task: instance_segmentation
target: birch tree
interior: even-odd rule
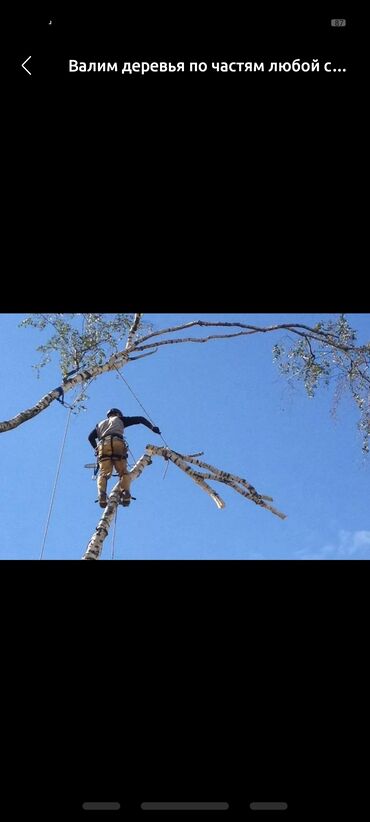
[[[333,385],[336,403],[346,391],[350,394],[358,410],[358,425],[362,438],[362,448],[365,454],[369,452],[370,424],[370,341],[359,346],[355,329],[351,328],[345,315],[319,322],[313,326],[293,322],[264,326],[252,325],[240,322],[194,320],[190,322],[157,330],[147,327],[140,312],[133,315],[118,314],[111,317],[100,314],[33,314],[20,324],[52,332],[51,337],[38,347],[42,360],[35,366],[38,370],[49,363],[53,355],[59,356],[61,382],[31,406],[17,413],[11,419],[0,422],[0,434],[10,431],[44,411],[55,401],[64,402],[65,394],[81,386],[81,393],[74,404],[76,409],[85,409],[88,385],[102,374],[125,366],[132,361],[160,352],[163,346],[183,344],[206,344],[214,341],[268,334],[278,338],[273,347],[273,357],[281,373],[290,380],[303,383],[309,397],[313,397],[320,385]],[[192,336],[190,332],[197,327],[206,333],[202,336]]]
[[[170,460],[174,464],[188,476],[204,491],[209,495],[219,509],[225,508],[225,504],[222,498],[206,481],[216,481],[222,483],[236,491],[246,498],[276,515],[283,520],[287,516],[271,505],[272,497],[258,493],[254,487],[245,479],[217,468],[197,458],[203,454],[183,455],[167,447],[160,447],[149,444],[146,447],[146,452],[137,462],[130,472],[132,482],[138,478],[146,467],[151,464],[153,455],[162,457],[166,460]],[[100,558],[104,541],[108,535],[110,527],[115,517],[120,496],[120,484],[118,480],[109,496],[107,505],[83,556],[82,560],[96,560]],[[206,469],[200,472],[197,468]],[[194,464],[196,468],[191,468]]]
[[[0,422],[0,434],[10,431],[46,410],[55,401],[66,403],[65,396],[73,389],[79,389],[80,393],[73,401],[73,411],[85,409],[88,398],[88,386],[103,373],[117,371],[132,362],[159,352],[167,345],[210,344],[216,340],[228,341],[267,333],[278,338],[272,349],[274,359],[281,373],[291,381],[302,382],[309,397],[313,397],[320,385],[334,385],[336,403],[346,390],[355,402],[359,413],[358,425],[362,435],[362,447],[365,454],[369,452],[370,420],[369,390],[370,386],[370,343],[358,344],[356,334],[344,315],[310,326],[300,323],[282,323],[266,326],[221,320],[209,321],[199,319],[157,330],[145,323],[142,313],[109,316],[98,314],[36,314],[26,318],[20,325],[53,332],[38,348],[42,358],[35,367],[38,372],[50,362],[53,356],[58,356],[61,375],[61,383],[39,399],[37,403],[18,412],[11,419]],[[287,516],[272,505],[272,497],[258,492],[248,480],[215,467],[199,459],[202,454],[184,455],[169,449],[148,444],[145,452],[131,469],[131,480],[136,480],[151,463],[153,456],[169,460],[208,494],[218,508],[222,509],[226,503],[209,482],[223,484],[283,520]],[[87,547],[82,559],[99,559],[112,522],[116,514],[120,496],[118,482],[110,493],[107,504]],[[200,329],[200,335],[194,336],[195,329]]]

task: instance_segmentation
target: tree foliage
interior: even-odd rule
[[[57,357],[62,376],[65,380],[83,369],[88,371],[91,367],[104,365],[111,355],[118,352],[127,336],[132,320],[132,315],[119,313],[114,315],[95,313],[51,313],[47,314],[33,314],[25,318],[19,325],[23,328],[32,327],[49,334],[45,342],[41,343],[36,349],[41,355],[39,361],[33,366],[40,377],[40,371]],[[88,399],[85,382],[82,389],[74,401],[74,413],[86,409],[85,403]],[[146,323],[147,329],[152,328]]]
[[[313,398],[320,385],[332,386],[336,403],[348,391],[358,407],[360,417],[358,425],[362,438],[362,451],[369,453],[370,422],[370,341],[362,345],[357,345],[357,333],[349,324],[347,319],[343,314],[338,319],[318,323],[311,330],[307,330],[293,340],[290,334],[286,341],[273,345],[273,355],[281,373],[289,378],[303,383],[309,397]]]
[[[53,401],[80,382],[84,392],[87,382],[105,371],[160,350],[161,346],[172,344],[205,343],[218,339],[226,339],[268,333],[279,334],[278,342],[273,346],[273,357],[281,373],[289,379],[303,384],[309,397],[313,397],[320,385],[333,387],[335,403],[346,391],[353,398],[359,413],[359,426],[364,454],[369,452],[370,428],[370,343],[358,344],[356,331],[350,325],[345,315],[323,320],[312,326],[294,322],[265,326],[252,325],[241,322],[195,320],[172,327],[156,330],[143,322],[141,314],[118,314],[114,315],[87,313],[83,314],[33,314],[21,322],[22,327],[30,326],[51,333],[50,337],[38,347],[42,360],[35,366],[38,371],[52,360],[54,353],[58,356],[64,384],[52,391],[31,408],[17,415],[13,420],[0,423],[0,432],[12,429],[46,408]],[[179,331],[212,328],[214,332],[203,336],[177,336]],[[81,405],[86,395],[82,393],[79,401]]]
[[[111,354],[117,352],[126,338],[132,321],[132,314],[120,314],[110,315],[95,313],[51,313],[49,314],[34,314],[27,317],[20,323],[20,327],[30,327],[37,328],[41,331],[51,332],[51,336],[36,349],[41,355],[41,359],[34,367],[39,375],[40,370],[51,362],[53,355],[58,355],[61,374],[65,378],[81,369],[104,364]]]

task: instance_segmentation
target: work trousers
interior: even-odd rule
[[[98,450],[99,473],[97,479],[97,485],[99,498],[106,493],[107,485],[107,481],[111,476],[115,467],[120,479],[120,490],[129,492],[131,480],[127,467],[127,446],[125,442],[116,437],[106,437],[99,443]]]

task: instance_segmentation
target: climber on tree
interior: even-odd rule
[[[116,408],[108,409],[106,418],[97,424],[88,437],[90,443],[94,449],[98,458],[99,470],[97,483],[100,507],[105,508],[107,504],[107,480],[111,477],[114,466],[120,478],[120,488],[121,492],[120,503],[126,506],[130,504],[130,475],[127,470],[127,461],[128,447],[124,435],[124,429],[130,425],[143,424],[157,434],[161,433],[158,427],[152,425],[146,418],[139,416],[123,416],[122,412]],[[98,447],[95,441],[99,440]]]

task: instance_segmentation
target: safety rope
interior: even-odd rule
[[[124,382],[129,390],[136,400],[152,424],[156,425],[148,412],[144,407],[139,399],[127,381],[123,376],[115,364],[114,367],[118,374]],[[168,460],[166,465],[162,479],[164,480],[169,466],[169,462]],[[161,433],[160,435],[161,439],[166,447],[169,448],[168,444]],[[129,450],[132,457],[133,455],[129,448]],[[133,462],[136,462],[135,458]]]
[[[117,513],[118,507],[116,507],[115,513],[113,530],[112,543],[111,556],[111,560],[115,560],[115,541],[116,531]]]
[[[91,378],[90,380],[82,384],[80,394],[75,399],[71,405],[65,399],[64,392],[61,388],[61,396],[56,398],[59,403],[65,408],[72,409],[74,414],[77,414],[78,412],[73,410],[79,399],[82,395],[89,387],[92,382],[93,382],[94,378]],[[67,377],[78,372],[81,369],[77,368],[67,374]],[[63,381],[66,379],[65,377]]]
[[[119,370],[115,364],[114,367],[117,372],[126,385],[129,390],[132,394],[152,424],[155,425],[154,421],[153,420],[148,412],[144,407],[141,402],[128,383]],[[169,448],[168,444],[165,440],[161,433],[160,436],[166,447]]]
[[[66,424],[62,443],[58,462],[57,469],[51,496],[47,518],[44,532],[41,550],[39,559],[42,560],[47,536],[48,532],[51,515],[54,503],[55,495],[60,472],[66,439],[70,422],[71,416],[73,412],[73,406],[70,406]]]

